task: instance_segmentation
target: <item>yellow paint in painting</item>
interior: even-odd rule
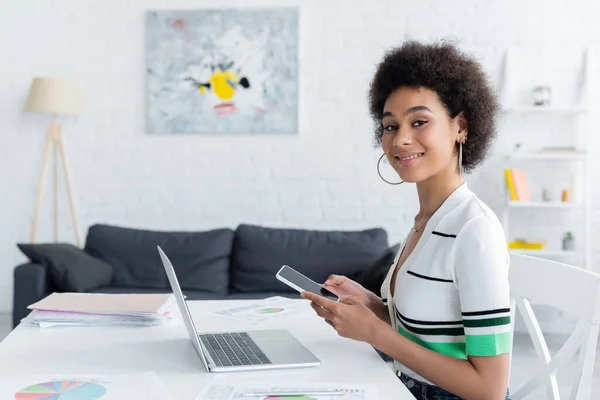
[[[220,99],[225,100],[232,99],[235,93],[235,89],[230,85],[228,81],[238,82],[239,78],[236,74],[228,70],[224,72],[219,70],[214,73],[209,80],[211,87],[215,93]]]

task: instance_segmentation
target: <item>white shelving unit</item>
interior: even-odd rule
[[[549,250],[511,250],[511,252],[520,254],[540,256],[543,257],[564,257],[576,255],[578,253],[575,251],[567,251],[559,250],[555,251]]]
[[[570,114],[583,113],[587,111],[586,107],[578,106],[559,106],[561,107],[553,106],[518,106],[516,107],[509,107],[504,109],[504,114],[515,113],[534,113],[557,114]]]
[[[591,246],[590,233],[591,207],[589,186],[590,182],[589,159],[586,149],[588,130],[585,126],[573,132],[575,152],[524,152],[519,150],[505,156],[505,168],[514,168],[516,165],[527,173],[527,168],[541,162],[549,164],[553,167],[567,163],[578,163],[582,174],[580,182],[582,186],[579,190],[581,197],[572,202],[550,201],[552,202],[533,201],[525,202],[511,201],[505,182],[505,189],[506,201],[502,211],[502,221],[508,241],[516,240],[516,236],[511,236],[511,221],[516,218],[512,213],[546,213],[581,212],[584,226],[576,226],[581,229],[585,237],[575,237],[575,250],[566,251],[561,248],[550,248],[542,250],[509,250],[512,252],[554,259],[591,270]],[[575,123],[588,112],[587,101],[587,85],[589,81],[591,57],[590,50],[586,51],[582,68],[579,91],[578,102],[572,105],[542,106],[514,104],[510,96],[510,90],[513,55],[509,49],[504,54],[502,93],[502,102],[504,106],[504,118],[519,117],[532,114],[543,114],[543,118],[548,119],[555,117],[566,118],[572,118]],[[577,227],[572,224],[565,224],[564,231],[572,231]],[[545,231],[541,230],[536,238],[544,238]],[[553,143],[541,143],[540,147],[551,145]]]
[[[507,201],[507,207],[512,208],[542,208],[546,209],[550,208],[559,209],[566,209],[581,208],[586,206],[582,203],[568,202],[559,202],[555,201],[547,202],[523,201]]]
[[[556,160],[578,160],[585,161],[587,157],[586,153],[580,153],[571,154],[559,153],[554,153],[556,154],[548,153],[516,153],[508,155],[507,158],[510,160],[528,160],[526,159],[535,160],[549,160],[547,161]]]

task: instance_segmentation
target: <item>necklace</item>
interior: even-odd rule
[[[431,217],[431,215],[428,217],[416,228],[414,226],[410,229],[414,232],[418,232]]]

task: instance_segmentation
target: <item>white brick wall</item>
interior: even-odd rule
[[[560,54],[560,50],[600,44],[600,6],[594,1],[434,1],[332,1],[252,0],[252,6],[301,5],[299,134],[291,136],[271,136],[151,135],[144,133],[144,13],[146,9],[238,6],[249,1],[135,0],[0,0],[0,202],[2,209],[0,240],[0,310],[11,308],[13,267],[24,260],[14,243],[28,240],[40,168],[47,117],[23,114],[22,110],[31,78],[38,75],[69,75],[78,79],[85,93],[86,113],[62,122],[72,173],[82,236],[90,224],[101,222],[154,229],[207,229],[246,222],[276,226],[334,229],[358,229],[381,225],[389,231],[391,243],[401,240],[418,208],[413,186],[390,187],[379,180],[374,167],[380,151],[373,149],[366,103],[367,84],[384,50],[408,36],[429,40],[451,35],[460,38],[463,48],[476,52],[495,81],[499,78],[503,50],[508,46],[543,47]],[[498,212],[504,187],[497,155],[467,181]],[[47,191],[39,240],[51,239],[50,197]],[[60,232],[61,240],[74,240],[64,195],[60,214],[63,224]],[[510,147],[512,132],[504,132],[496,151]],[[595,239],[599,238],[600,207],[596,206],[593,217]],[[551,129],[555,122],[541,121]]]

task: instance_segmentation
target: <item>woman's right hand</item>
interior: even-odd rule
[[[345,298],[352,297],[352,298],[371,310],[383,320],[389,323],[389,316],[380,297],[368,290],[358,283],[342,275],[331,275],[322,286],[340,297],[341,300]]]
[[[351,296],[360,298],[367,295],[368,291],[364,287],[358,283],[350,279],[345,276],[339,275],[330,275],[326,281],[322,286],[334,293],[340,297],[344,297]]]

